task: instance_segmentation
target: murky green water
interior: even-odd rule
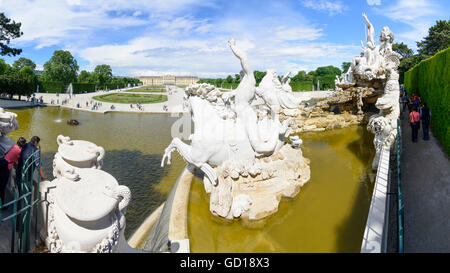
[[[278,212],[264,221],[253,227],[244,226],[240,220],[225,222],[212,215],[209,210],[209,197],[204,191],[202,181],[196,178],[191,189],[188,226],[191,242],[191,252],[359,252],[369,209],[373,186],[369,178],[371,161],[375,153],[372,142],[373,136],[364,127],[358,126],[352,127],[317,133],[311,133],[299,134],[304,142],[302,149],[304,156],[311,160],[311,179],[294,199],[283,199],[280,204]]]
[[[188,225],[192,252],[359,252],[372,191],[372,185],[368,178],[371,160],[374,156],[373,137],[364,127],[355,126],[326,132],[301,134],[304,144],[302,148],[305,157],[311,159],[311,179],[293,200],[282,199],[278,213],[270,217],[258,227],[245,227],[237,220],[231,223],[224,223],[209,213],[209,197],[204,191],[202,183],[197,178],[192,187],[190,197]],[[20,129],[8,135],[15,140],[21,135],[29,140],[34,134],[41,137],[42,155],[47,176],[52,179],[52,161],[57,148],[56,137],[60,134],[76,139],[88,140],[104,147],[106,151],[103,169],[113,175],[120,183],[128,186],[132,193],[132,199],[127,211],[127,226],[125,234],[128,239],[149,214],[164,202],[172,186],[184,167],[184,162],[176,152],[172,154],[172,165],[161,168],[160,163],[165,147],[171,142],[170,127],[177,118],[161,114],[113,113],[99,114],[48,107],[43,108],[13,109],[7,110],[17,113]],[[80,126],[71,126],[66,124],[67,119],[78,119]]]
[[[127,226],[125,232],[126,238],[129,238],[150,213],[156,209],[166,199],[171,188],[184,167],[185,163],[176,152],[172,154],[172,164],[161,169],[160,164],[164,150],[172,139],[170,129],[172,124],[177,118],[162,114],[114,113],[100,114],[48,107],[7,110],[18,114],[19,129],[8,135],[14,140],[23,135],[28,141],[34,135],[38,135],[41,139],[41,146],[45,173],[49,179],[53,178],[52,171],[52,164],[54,155],[57,151],[56,137],[61,134],[75,140],[80,139],[90,141],[104,147],[106,151],[103,170],[114,176],[120,184],[127,185],[133,195],[126,214]],[[81,123],[77,126],[70,126],[65,122],[69,119],[76,119]]]

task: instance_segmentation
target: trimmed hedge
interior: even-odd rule
[[[95,92],[95,89],[96,85],[92,83],[74,83],[72,84],[73,88],[73,93],[80,94],[78,93],[83,93],[87,91],[88,93],[93,92]]]
[[[67,91],[68,85],[64,85],[63,82],[39,82],[39,92],[58,93],[66,93]],[[95,92],[95,84],[87,83],[72,83],[73,89],[73,93],[77,94],[86,92]]]
[[[291,80],[290,85],[291,86],[293,91],[312,91],[312,87],[313,85],[312,81],[306,81],[292,82]]]
[[[433,134],[440,140],[448,154],[450,155],[450,67],[450,48],[448,48],[439,52],[432,57],[422,61],[406,72],[405,73],[405,86],[408,95],[415,94],[419,94],[424,102],[426,102],[432,113],[432,124]]]
[[[63,82],[38,82],[39,88],[39,92],[45,93],[43,92],[54,93],[64,93],[65,91]]]

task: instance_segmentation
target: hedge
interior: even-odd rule
[[[73,93],[79,94],[77,93],[82,93],[89,92],[87,93],[94,92],[95,92],[96,85],[92,83],[74,83],[72,84],[73,88]]]
[[[64,85],[63,82],[40,82],[40,81],[38,82],[39,88],[39,92],[46,93],[44,92],[53,93],[65,93],[67,89],[68,88],[64,89]]]
[[[432,126],[433,134],[440,140],[448,154],[450,155],[450,67],[450,48],[448,48],[439,52],[432,57],[422,61],[406,72],[405,73],[405,86],[408,95],[415,94],[419,94],[424,102],[426,102],[432,113]]]
[[[312,87],[313,85],[312,81],[306,81],[292,82],[291,80],[290,85],[291,86],[293,91],[312,91]]]

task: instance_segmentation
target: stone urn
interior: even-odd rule
[[[128,187],[120,185],[113,176],[101,170],[90,168],[67,168],[67,166],[58,165],[55,167],[64,169],[58,171],[61,175],[51,183],[57,187],[49,195],[48,224],[48,236],[46,240],[47,246],[51,252],[118,252],[128,247],[123,234],[125,227],[125,212],[131,197],[130,191]]]
[[[57,142],[59,146],[57,155],[55,157],[58,155],[68,164],[78,168],[90,168],[101,169],[103,165],[103,159],[105,154],[105,150],[100,146],[88,141],[80,140],[70,140],[70,138],[59,135],[57,138]]]
[[[2,136],[7,135],[7,134],[16,130],[19,128],[18,123],[16,119],[17,118],[17,114],[10,112],[5,111],[4,109],[0,107],[0,132]]]

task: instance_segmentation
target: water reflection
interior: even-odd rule
[[[54,107],[7,109],[18,114],[19,129],[8,135],[14,140],[23,135],[28,141],[34,135],[38,135],[41,139],[42,158],[44,165],[44,171],[49,179],[53,179],[52,170],[52,164],[54,155],[57,151],[56,137],[60,134],[71,137],[71,139],[80,139],[90,141],[104,147],[106,154],[104,161],[104,169],[116,178],[120,184],[127,185],[131,190],[132,198],[127,211],[127,227],[125,231],[126,239],[132,234],[152,211],[156,209],[166,198],[173,184],[184,167],[184,162],[177,153],[173,153],[172,165],[161,168],[160,163],[165,148],[170,142],[172,138],[170,132],[171,125],[177,118],[162,114],[160,115],[116,113],[100,114],[61,109]],[[70,119],[76,119],[81,123],[77,126],[71,126],[65,122]]]
[[[323,132],[299,134],[304,143],[302,147],[305,156],[311,160],[311,179],[294,199],[283,199],[280,204],[278,212],[256,226],[246,226],[239,220],[227,223],[219,222],[209,211],[209,196],[204,192],[202,181],[197,178],[193,184],[190,197],[188,226],[190,235],[192,252],[359,252],[370,202],[373,186],[367,176],[371,171],[370,167],[374,152],[372,141],[374,136],[366,132],[364,127],[355,126],[347,128]]]

